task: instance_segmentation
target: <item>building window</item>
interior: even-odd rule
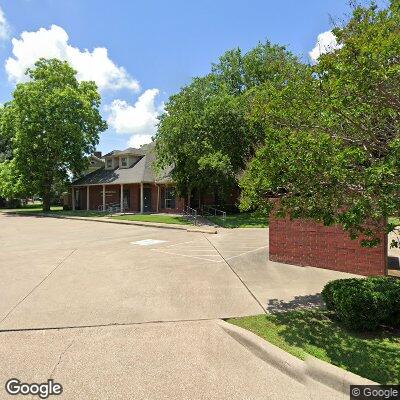
[[[175,204],[176,200],[175,189],[169,187],[165,189],[165,208],[171,209],[175,209]]]
[[[125,157],[121,157],[121,166],[123,167],[127,167],[127,158]]]
[[[112,168],[112,159],[107,159],[107,165],[106,163],[107,167],[108,168]]]

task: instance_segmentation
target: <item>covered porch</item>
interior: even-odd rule
[[[131,213],[168,212],[182,212],[184,205],[184,200],[175,198],[174,188],[162,184],[148,183],[136,183],[132,184],[105,184],[99,185],[95,184],[85,185],[74,185],[71,189],[71,210],[80,210]]]

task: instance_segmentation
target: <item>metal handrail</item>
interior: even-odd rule
[[[204,216],[206,212],[208,216],[209,215],[213,215],[216,216],[219,214],[223,215],[222,216],[222,220],[225,221],[226,219],[226,212],[218,209],[212,206],[206,205],[202,205],[202,213]]]
[[[112,213],[116,213],[121,212],[120,204],[118,203],[106,203],[104,208],[103,205],[99,205],[98,207],[98,211],[102,211]]]
[[[198,213],[197,215],[197,210],[188,206],[185,206],[183,210],[183,215],[187,217],[188,218],[192,218],[194,222],[194,225],[197,225],[197,219]]]

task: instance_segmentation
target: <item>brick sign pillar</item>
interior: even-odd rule
[[[382,228],[381,241],[376,248],[366,248],[362,247],[359,240],[351,240],[348,234],[339,226],[331,226],[327,227],[322,224],[309,220],[300,220],[281,219],[271,216],[269,222],[269,259],[273,261],[302,266],[310,266],[364,275],[385,275],[387,271],[387,236]]]

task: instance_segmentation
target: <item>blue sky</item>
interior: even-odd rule
[[[315,46],[318,34],[331,30],[331,17],[342,19],[349,13],[348,0],[274,0],[237,1],[233,0],[170,1],[94,0],[0,0],[3,18],[0,18],[0,103],[9,100],[16,82],[23,80],[22,71],[39,56],[59,56],[72,62],[80,74],[81,79],[95,79],[101,88],[102,100],[102,113],[109,121],[110,129],[101,136],[99,149],[105,151],[145,143],[154,131],[154,119],[162,110],[162,103],[182,86],[190,81],[191,77],[208,73],[211,63],[227,50],[236,47],[246,50],[266,39],[285,45],[297,55],[309,60],[308,52]]]

